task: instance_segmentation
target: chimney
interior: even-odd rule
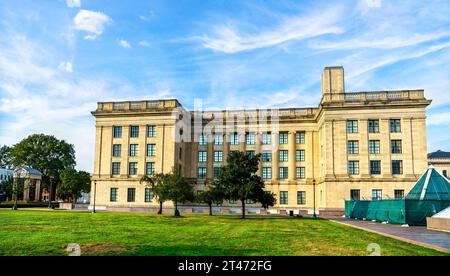
[[[344,74],[344,68],[341,66],[338,66],[334,67],[325,67],[322,76],[322,97],[326,94],[338,94],[345,93]]]

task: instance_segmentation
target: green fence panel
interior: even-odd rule
[[[450,206],[450,200],[412,200],[406,199],[406,211],[407,209],[406,218],[407,224],[412,225],[426,225],[426,217],[430,217],[439,212],[445,209]]]
[[[381,200],[379,201],[346,201],[345,208],[346,206],[346,217],[353,218],[371,220],[382,222],[386,222],[397,224],[406,224],[405,200]]]

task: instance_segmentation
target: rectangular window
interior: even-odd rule
[[[223,145],[223,135],[221,134],[216,134],[214,138],[214,144],[217,145]]]
[[[348,141],[348,154],[359,154],[359,141]]]
[[[114,144],[113,147],[113,157],[120,157],[121,155],[121,144]]]
[[[264,133],[266,134],[262,134],[262,144],[267,145],[271,144],[271,142],[272,138],[270,133]]]
[[[207,152],[205,151],[199,151],[198,154],[198,161],[199,163],[203,163],[207,162]]]
[[[263,167],[262,170],[262,176],[264,180],[268,180],[272,179],[272,168],[270,167]]]
[[[391,119],[390,122],[390,132],[393,133],[400,133],[401,131],[401,120],[399,119]]]
[[[110,191],[110,202],[117,202],[118,194],[118,188],[111,188]]]
[[[380,141],[378,140],[369,140],[369,154],[380,154]]]
[[[154,125],[148,125],[147,128],[147,137],[153,138],[151,137],[156,137],[156,126]]]
[[[206,179],[207,173],[207,168],[205,167],[198,167],[198,179],[202,180]]]
[[[255,155],[256,155],[254,150],[249,150],[251,151],[246,151],[247,156],[249,156],[251,158],[255,157]]]
[[[305,132],[296,132],[296,137],[295,135],[296,143],[297,144],[305,144]]]
[[[112,174],[113,176],[117,176],[120,175],[120,162],[113,162],[112,165]]]
[[[147,162],[146,165],[146,175],[149,176],[154,174],[155,170],[155,163],[153,162]]]
[[[137,162],[130,162],[129,165],[129,175],[137,175]]]
[[[395,175],[399,175],[403,174],[403,165],[401,160],[393,160],[392,163],[392,174]]]
[[[299,162],[304,162],[305,160],[305,150],[296,150],[296,161]]]
[[[127,202],[135,202],[135,198],[136,190],[135,188],[128,188],[127,197]]]
[[[305,179],[305,167],[297,167],[296,170],[296,179]]]
[[[300,205],[306,205],[306,192],[304,191],[298,191],[297,194],[297,204]]]
[[[133,138],[138,138],[139,136],[139,126],[131,126],[130,129],[130,137]]]
[[[130,149],[129,156],[134,157],[138,155],[138,144],[130,144]]]
[[[214,170],[214,179],[218,179],[219,176],[221,172],[221,167],[215,167],[213,168]]]
[[[372,200],[381,200],[382,198],[382,190],[380,189],[375,189],[373,190],[372,191]]]
[[[359,161],[349,161],[348,164],[348,171],[349,175],[359,175]]]
[[[205,135],[200,135],[199,138],[199,145],[203,146],[206,145],[207,145],[207,139]]]
[[[288,167],[280,167],[279,170],[279,179],[280,179],[284,180],[288,178]]]
[[[148,203],[148,202],[152,202],[152,196],[153,198],[152,191],[150,188],[145,188],[145,196],[144,201]]]
[[[262,154],[262,162],[271,162],[272,160],[272,152],[270,151],[263,151]]]
[[[286,132],[280,132],[279,135],[279,144],[287,144],[288,142],[288,133]]]
[[[231,138],[230,143],[232,145],[238,145],[239,143],[239,135],[236,133],[235,133],[231,135],[230,140]]]
[[[279,162],[288,162],[288,150],[280,150],[279,153]]]
[[[122,138],[122,127],[120,126],[113,126],[113,138]]]
[[[219,163],[223,161],[223,152],[221,151],[214,151],[214,162]]]
[[[404,197],[404,190],[394,190],[394,195],[395,199],[403,199]]]
[[[287,205],[288,203],[288,192],[286,191],[280,191],[280,205]]]
[[[356,120],[347,120],[347,133],[358,133],[358,121]]]
[[[443,170],[443,176],[448,178],[447,170]]]
[[[255,143],[255,134],[251,133],[247,133],[249,134],[246,134],[246,144],[249,145],[254,145]]]
[[[375,161],[370,161],[370,173],[373,175],[380,175],[381,173],[381,161],[377,160]]]
[[[391,153],[394,154],[401,154],[402,152],[402,140],[391,140]]]
[[[147,156],[155,156],[156,154],[156,145],[154,144],[147,144]]]
[[[356,190],[351,189],[353,190],[350,190],[350,196],[351,200],[360,200],[360,192],[359,188],[358,190],[355,189]]]
[[[379,133],[379,120],[368,120],[368,132],[371,133]]]

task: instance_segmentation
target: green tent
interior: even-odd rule
[[[426,173],[420,178],[412,189],[406,197],[405,199],[410,200],[450,200],[450,181],[446,177],[442,175],[432,166],[430,166]]]

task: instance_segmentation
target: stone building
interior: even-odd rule
[[[14,170],[13,175],[14,181],[23,180],[23,197],[18,199],[27,202],[39,202],[41,199],[41,185],[42,173],[38,170],[32,168],[26,167],[20,167]]]
[[[441,150],[438,150],[438,151],[431,153],[428,154],[428,163],[429,165],[433,165],[442,175],[448,178],[450,178],[450,152],[446,152]]]
[[[345,199],[356,198],[364,199],[393,198],[404,197],[427,167],[426,108],[432,101],[425,99],[423,90],[412,90],[369,92],[345,92],[344,69],[340,67],[326,67],[322,76],[322,99],[317,107],[272,109],[204,111],[188,111],[176,100],[167,100],[124,102],[99,102],[97,110],[92,112],[96,119],[96,135],[94,173],[93,178],[97,183],[96,205],[106,209],[152,208],[158,205],[151,197],[151,191],[139,183],[139,179],[145,174],[156,172],[169,172],[173,166],[180,166],[185,177],[195,184],[198,191],[204,190],[220,171],[220,166],[226,163],[226,156],[231,151],[238,150],[253,154],[262,153],[262,160],[258,173],[265,181],[267,190],[276,194],[277,204],[274,209],[283,213],[288,210],[309,212],[314,208],[322,212],[343,211]],[[224,207],[239,207],[239,201],[224,202]],[[168,208],[172,203],[165,203]]]

